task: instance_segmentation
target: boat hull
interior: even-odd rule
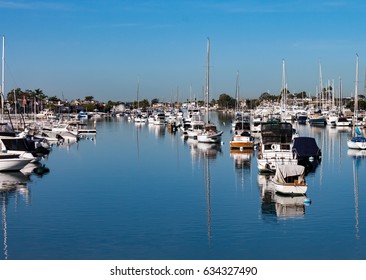
[[[27,164],[31,162],[31,159],[19,158],[0,158],[0,171],[4,172],[5,171],[18,171],[24,168]]]
[[[273,179],[274,188],[276,192],[289,195],[302,195],[306,194],[308,186],[306,185],[308,184],[298,184],[292,183],[284,184],[277,182],[274,180]]]
[[[350,139],[352,140],[348,140],[347,143],[348,148],[353,149],[365,150],[366,148],[366,141],[358,141],[354,139]]]
[[[221,130],[220,132],[216,133],[205,133],[198,135],[197,134],[197,138],[198,142],[203,143],[220,143],[221,141],[221,137],[223,133]]]
[[[251,138],[252,137],[245,136],[235,135],[231,138],[230,143],[230,149],[253,149],[254,144]]]

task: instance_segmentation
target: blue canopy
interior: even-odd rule
[[[315,140],[315,138],[309,137],[297,137],[295,138],[294,139],[293,152],[299,157],[297,158],[306,157],[320,157],[321,155],[321,151],[317,144]]]

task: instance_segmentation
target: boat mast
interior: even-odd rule
[[[355,89],[354,106],[354,120],[353,127],[355,127],[357,120],[358,102],[358,68],[359,58],[357,53],[356,56],[356,70],[355,85]]]
[[[339,79],[339,112],[342,113],[343,102],[342,101],[342,80],[340,76]]]
[[[139,92],[140,84],[140,80],[138,77],[137,91],[137,109],[139,109]]]
[[[319,85],[320,99],[322,107],[320,108],[324,109],[323,106],[323,89],[322,74],[322,70],[321,63],[319,63]],[[319,99],[318,101],[318,109],[319,107]]]
[[[4,102],[5,80],[4,66],[5,64],[5,37],[3,34],[2,39],[2,75],[1,92],[1,113],[3,117],[4,109]]]
[[[283,111],[286,111],[287,99],[287,91],[286,78],[285,65],[285,61],[286,60],[282,59],[282,106],[281,106]]]
[[[206,108],[207,112],[206,113],[207,123],[209,123],[209,76],[210,58],[210,40],[208,36],[207,41],[207,56],[206,73]]]

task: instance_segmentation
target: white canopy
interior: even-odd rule
[[[298,183],[302,183],[304,179],[305,171],[305,167],[300,165],[294,165],[289,164],[285,165],[278,165],[276,171],[274,178],[274,180],[280,183],[286,183],[286,182],[285,178],[295,176],[297,176]]]

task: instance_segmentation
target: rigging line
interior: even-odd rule
[[[15,79],[10,67],[5,60],[6,73],[9,73],[10,78],[11,76],[11,80],[13,83],[13,88],[18,88],[18,84]],[[24,82],[20,83],[23,84],[24,84]]]

